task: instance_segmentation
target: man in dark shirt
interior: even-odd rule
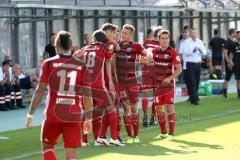
[[[233,71],[235,75],[235,78],[237,82],[237,88],[238,96],[238,100],[240,100],[240,31],[237,31],[237,40],[236,44],[235,53],[233,55],[233,62],[234,64]]]
[[[230,80],[233,72],[232,67],[233,69],[233,55],[235,51],[236,45],[235,39],[236,35],[236,30],[234,29],[230,29],[229,32],[229,37],[226,42],[226,45],[224,50],[225,66],[225,70],[226,74],[225,76],[224,85],[223,94],[224,98],[227,98],[227,93],[228,83]]]
[[[56,33],[52,33],[50,36],[50,43],[49,44],[45,46],[45,49],[43,55],[43,59],[47,59],[48,58],[53,57],[57,54],[56,53],[54,45],[55,40],[56,36]]]
[[[209,49],[213,50],[212,51],[212,60],[213,72],[217,75],[218,79],[221,79],[222,75],[222,66],[223,54],[223,50],[226,44],[226,41],[224,39],[219,36],[219,31],[220,30],[216,29],[214,31],[214,38],[212,38],[209,44]]]

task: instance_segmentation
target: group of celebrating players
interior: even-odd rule
[[[107,146],[111,145],[118,146],[125,146],[125,144],[140,143],[139,132],[139,116],[137,104],[140,92],[144,93],[144,100],[147,101],[151,92],[153,96],[153,105],[156,110],[158,122],[161,129],[161,137],[164,138],[174,139],[176,115],[174,111],[174,92],[175,84],[174,79],[182,72],[180,58],[176,50],[169,46],[170,32],[159,26],[154,28],[154,39],[146,40],[144,45],[132,41],[134,35],[135,29],[132,25],[125,24],[120,32],[117,26],[107,23],[102,25],[101,29],[97,30],[92,34],[94,41],[93,43],[84,47],[77,51],[74,51],[73,44],[70,33],[61,30],[57,35],[55,42],[55,46],[57,55],[42,62],[40,81],[33,96],[27,118],[26,125],[29,129],[32,125],[33,115],[46,91],[48,88],[48,94],[46,110],[41,132],[41,139],[43,147],[43,160],[57,160],[54,148],[58,141],[59,136],[62,135],[67,160],[76,160],[78,147],[88,144],[88,134],[92,129],[94,137],[94,146]],[[127,133],[127,137],[126,142],[123,142],[120,136],[121,118],[119,111],[121,105],[124,109],[124,114],[123,118]],[[140,85],[137,74],[137,66],[141,64],[142,72],[142,82]],[[110,138],[106,137],[108,127],[110,130]],[[143,111],[147,115],[147,107],[143,107]],[[164,104],[168,110],[166,115],[164,111]],[[165,126],[168,118],[169,130]]]

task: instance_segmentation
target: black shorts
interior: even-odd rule
[[[27,90],[32,88],[31,85],[31,83],[30,76],[27,76],[27,77],[20,79],[20,83],[21,89],[27,89]]]
[[[212,65],[215,66],[221,66],[222,64],[222,57],[218,56],[219,57],[212,57]]]
[[[225,62],[225,73],[226,71],[225,79],[226,81],[230,81],[231,77],[233,73],[233,69],[231,70],[229,69],[226,61]]]

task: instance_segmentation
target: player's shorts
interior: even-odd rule
[[[231,77],[233,73],[233,69],[231,70],[228,68],[227,63],[225,60],[225,73],[226,71],[225,79],[226,81],[230,81]]]
[[[213,67],[214,66],[221,66],[222,64],[222,60],[223,60],[221,56],[216,56],[214,57],[213,55],[212,60]]]
[[[173,86],[169,88],[164,88],[161,90],[162,89],[158,90],[154,90],[154,102],[152,102],[156,105],[172,104],[174,104],[174,99],[175,93],[174,86]]]
[[[64,122],[51,121],[45,120],[43,123],[41,133],[41,139],[42,143],[50,144],[55,145],[58,143],[58,139],[61,134],[62,136],[65,149],[66,148],[76,148],[81,146],[81,122],[68,123]]]
[[[92,97],[94,102],[94,106],[95,105],[99,107],[104,107],[102,108],[108,107],[114,104],[114,99],[113,95],[110,94],[108,89],[105,87],[93,87],[92,90]]]
[[[120,98],[120,103],[125,102],[123,101],[128,101],[129,99],[130,103],[136,103],[138,102],[139,90],[140,87],[137,85],[131,86],[124,84],[120,83],[119,82],[118,87]]]

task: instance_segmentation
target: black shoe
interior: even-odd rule
[[[224,99],[227,99],[227,94],[223,94]]]
[[[10,105],[8,108],[11,110],[16,110],[18,108],[14,105]]]
[[[150,126],[154,125],[154,117],[151,117],[149,124]]]
[[[148,127],[148,117],[147,113],[144,113],[143,118],[143,127]]]
[[[27,107],[23,105],[22,105],[18,106],[16,107],[23,109]]]
[[[5,106],[4,107],[0,107],[0,111],[9,111],[10,109]]]

